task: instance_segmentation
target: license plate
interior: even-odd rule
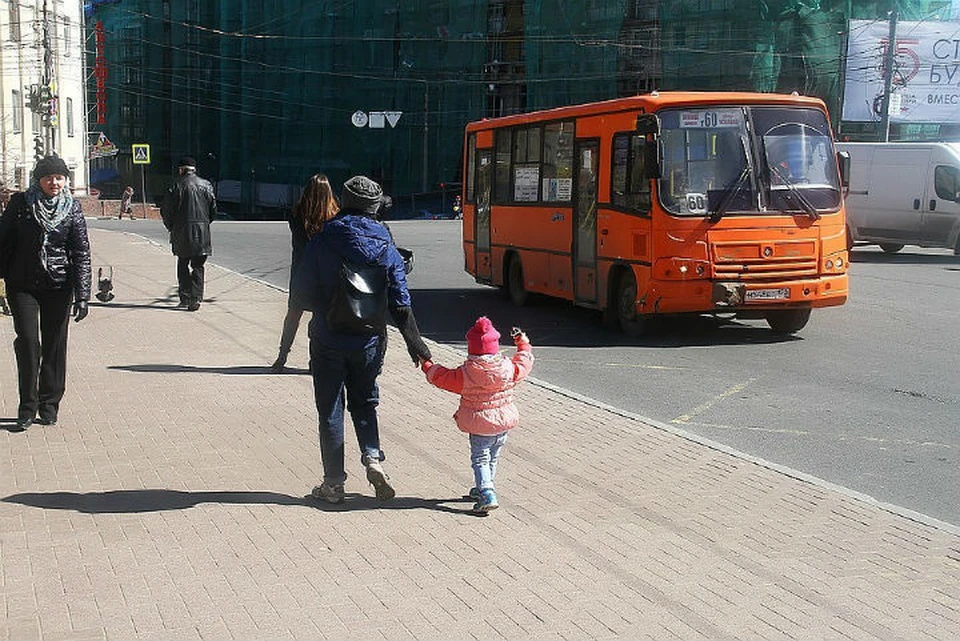
[[[745,300],[748,301],[788,299],[790,293],[789,288],[774,288],[772,289],[761,289],[747,290],[745,293]]]

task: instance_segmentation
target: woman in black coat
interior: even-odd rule
[[[87,316],[91,285],[90,249],[86,225],[80,203],[72,197],[68,187],[68,169],[61,157],[49,156],[39,161],[33,173],[34,180],[27,191],[12,196],[0,219],[0,274],[5,278],[8,302],[12,313],[15,333],[14,348],[18,371],[19,402],[16,426],[12,431],[23,431],[35,423],[51,426],[57,422],[59,406],[65,390],[67,337],[70,315],[78,322]]]
[[[288,222],[291,231],[292,249],[292,256],[290,272],[290,282],[292,286],[294,272],[309,238],[323,227],[323,223],[337,215],[339,207],[328,179],[324,174],[315,174],[308,181],[300,198],[294,207]],[[288,296],[288,308],[284,320],[278,356],[271,366],[272,371],[278,373],[283,371],[304,311],[292,305]]]

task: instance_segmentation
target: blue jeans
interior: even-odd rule
[[[324,481],[330,485],[344,484],[347,476],[344,467],[344,402],[351,415],[361,454],[376,460],[382,460],[376,408],[379,402],[379,392],[377,382],[383,364],[386,342],[384,337],[379,337],[369,347],[353,350],[340,350],[314,341],[310,343],[310,368],[314,385],[315,401],[318,413],[320,449],[324,471]]]
[[[497,466],[501,450],[507,439],[508,431],[491,436],[470,434],[469,439],[471,451],[471,461],[474,473],[475,486],[478,490],[493,489]]]

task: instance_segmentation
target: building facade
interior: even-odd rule
[[[273,216],[292,205],[310,174],[324,171],[335,184],[358,172],[379,180],[403,208],[445,196],[460,181],[463,126],[471,120],[662,89],[793,91],[823,97],[838,121],[847,20],[885,20],[891,4],[872,0],[546,0],[377,0],[362,3],[339,0],[93,0],[87,31],[100,27],[104,37],[105,118],[89,129],[94,140],[103,134],[121,150],[112,162],[119,182],[140,180],[129,154],[132,143],[150,144],[153,153],[146,174],[148,198],[156,200],[171,179],[178,156],[197,157],[199,173],[215,181],[223,208],[243,217]],[[950,18],[950,1],[896,0],[902,20]]]
[[[76,193],[84,194],[87,189],[85,90],[83,44],[84,32],[80,2],[68,0],[1,0],[0,5],[0,145],[0,180],[7,189],[22,190],[29,186],[30,174],[38,156],[54,152],[65,160],[71,172],[71,182]]]

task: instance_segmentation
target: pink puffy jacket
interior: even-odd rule
[[[428,382],[438,387],[461,395],[460,404],[454,416],[458,428],[463,432],[482,435],[495,435],[515,427],[519,421],[519,412],[513,400],[513,388],[531,372],[534,360],[530,342],[520,342],[513,357],[509,359],[499,353],[491,355],[470,355],[460,367],[451,369],[429,362],[423,364]]]

